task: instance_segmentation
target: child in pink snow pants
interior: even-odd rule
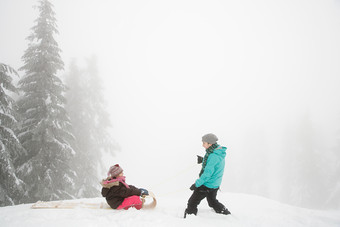
[[[117,164],[110,167],[107,178],[102,180],[101,184],[103,188],[101,192],[103,197],[105,197],[107,202],[111,208],[121,210],[119,209],[123,209],[127,210],[131,207],[135,207],[138,210],[142,208],[142,201],[140,197],[144,195],[148,195],[148,190],[141,188],[137,188],[132,185],[128,185],[125,181],[125,177],[123,174],[123,169]]]

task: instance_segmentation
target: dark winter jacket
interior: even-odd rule
[[[135,195],[140,196],[141,194],[141,190],[131,185],[130,184],[128,189],[123,183],[119,182],[115,182],[116,184],[103,185],[103,187],[101,192],[103,197],[105,197],[107,202],[110,206],[111,208],[115,209],[120,205],[121,205],[125,198]]]

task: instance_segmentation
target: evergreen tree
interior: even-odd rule
[[[327,172],[322,168],[324,164],[324,158],[320,151],[320,146],[313,127],[313,123],[308,115],[304,115],[300,120],[295,131],[291,130],[287,136],[288,140],[286,142],[287,146],[282,157],[283,170],[285,177],[281,180],[284,182],[282,192],[286,197],[285,201],[293,205],[316,209],[320,209],[323,204],[326,196],[325,193],[325,188]]]
[[[108,130],[111,124],[107,113],[105,110],[105,103],[103,99],[101,83],[98,73],[95,56],[87,60],[87,66],[86,70],[79,70],[74,61],[71,63],[66,82],[69,88],[66,96],[68,101],[67,106],[67,110],[70,116],[76,141],[75,148],[76,150],[75,163],[78,179],[77,183],[80,187],[77,194],[80,197],[91,197],[99,195],[98,170],[103,168],[101,161],[103,151],[108,151],[112,154],[115,147],[109,134]],[[86,168],[83,167],[86,162]]]
[[[63,69],[63,62],[59,54],[60,50],[53,36],[58,33],[53,5],[47,0],[39,0],[39,15],[36,24],[32,28],[32,32],[28,39],[30,43],[22,58],[24,62],[24,66],[19,69],[24,70],[25,74],[19,82],[19,86],[23,94],[18,101],[19,111],[22,117],[19,139],[26,150],[28,154],[21,159],[19,171],[20,175],[28,186],[27,190],[30,201],[43,200],[51,200],[71,198],[70,192],[72,192],[74,185],[75,172],[70,168],[70,162],[75,153],[69,142],[74,138],[70,132],[71,124],[64,106],[66,101],[64,95],[66,89],[61,79],[57,76],[57,72]]]
[[[327,198],[324,203],[324,207],[330,209],[340,209],[340,155],[340,131],[338,130],[336,134],[336,139],[337,139],[336,143],[334,147],[331,151],[332,152],[329,156],[329,158],[327,161],[328,173],[326,177],[327,181],[327,186],[326,190]]]
[[[94,148],[91,143],[90,134],[87,125],[91,120],[91,117],[86,108],[87,106],[86,80],[84,77],[84,72],[81,71],[73,60],[70,65],[69,73],[67,77],[66,83],[69,89],[66,94],[67,102],[66,108],[69,114],[72,124],[74,137],[76,138],[72,144],[76,151],[76,155],[74,158],[74,166],[78,177],[77,180],[78,190],[74,191],[77,197],[89,197],[98,196],[98,183],[97,172],[95,163],[97,159],[93,154]],[[86,168],[84,168],[84,163],[86,163]]]
[[[17,177],[15,172],[15,168],[13,164],[13,158],[20,156],[24,151],[18,139],[14,132],[17,122],[15,115],[14,106],[15,102],[5,91],[17,92],[17,90],[13,84],[11,75],[18,75],[17,72],[10,67],[4,64],[0,63],[0,171],[0,206],[11,205],[17,204],[20,200],[24,193],[23,182]]]
[[[92,112],[91,131],[91,136],[93,139],[95,148],[99,151],[114,154],[113,150],[114,151],[117,147],[110,135],[109,130],[112,126],[109,116],[108,112],[106,110],[106,103],[104,99],[102,82],[98,72],[97,59],[94,55],[87,60],[87,65],[86,72],[88,75],[87,90],[87,94],[90,105],[88,105],[90,113]]]

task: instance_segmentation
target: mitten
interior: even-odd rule
[[[141,196],[148,195],[149,195],[149,194],[148,190],[141,188],[140,187],[141,192]]]
[[[197,163],[200,164],[203,162],[203,157],[198,155],[197,156]]]
[[[197,189],[196,185],[194,184],[192,184],[190,188],[191,191],[192,189],[192,191]]]

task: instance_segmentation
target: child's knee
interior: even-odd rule
[[[131,207],[135,207],[137,209],[141,209],[142,207],[142,202],[139,196],[133,196],[126,198],[122,203],[117,209],[124,209],[126,210],[130,208]]]

